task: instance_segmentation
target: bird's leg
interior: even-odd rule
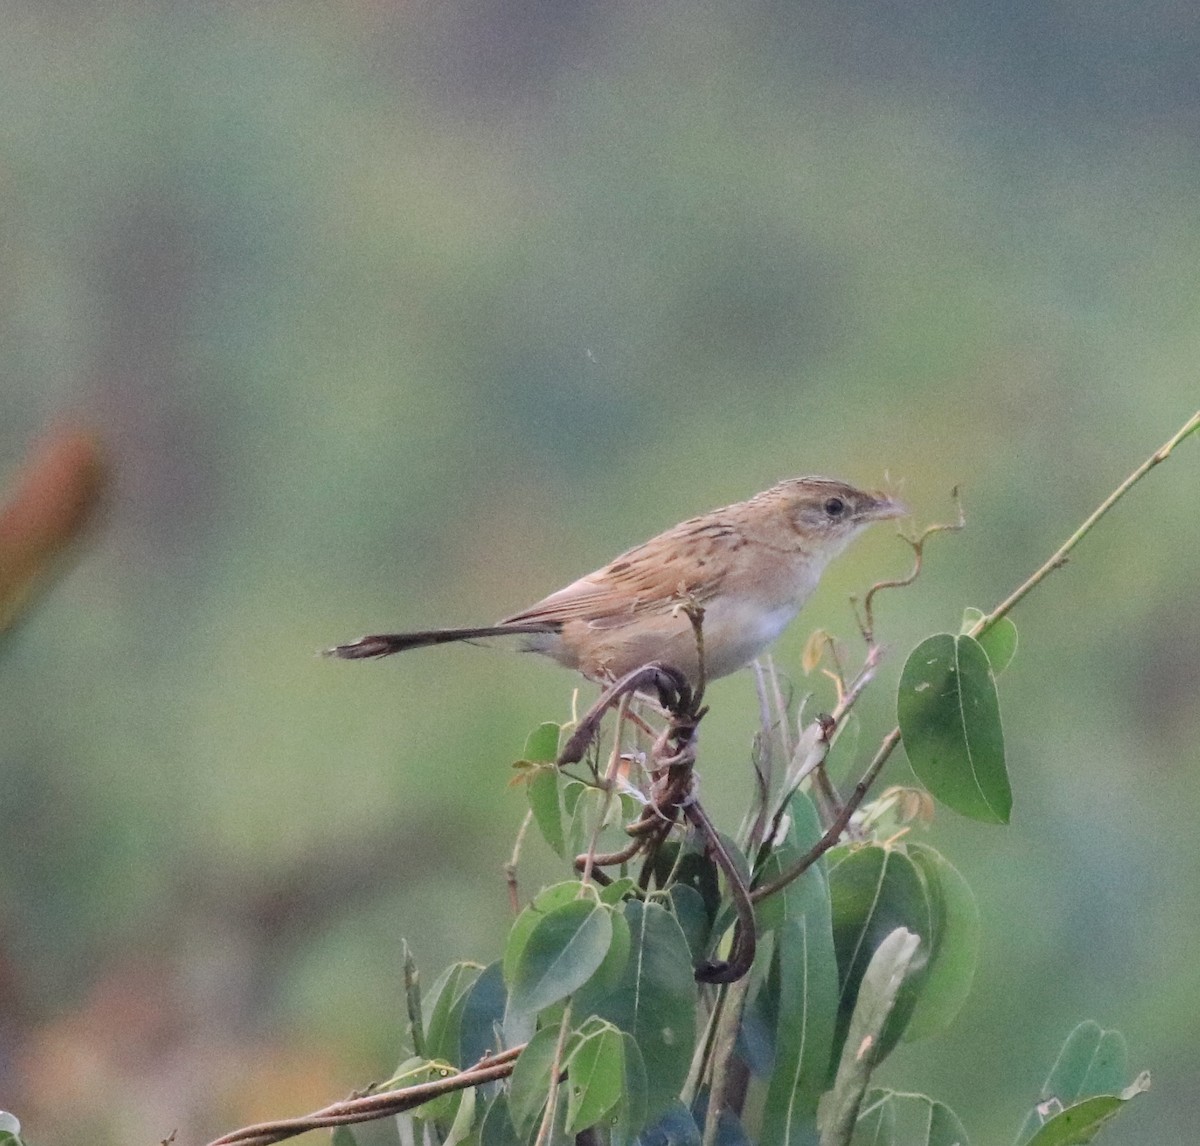
[[[691,598],[682,606],[692,626],[696,646],[698,673],[696,686],[689,706],[694,710],[700,706],[705,691],[707,680],[703,626],[705,610],[696,600]]]

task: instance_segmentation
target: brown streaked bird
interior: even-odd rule
[[[541,653],[595,681],[607,682],[654,660],[672,665],[696,682],[699,664],[694,629],[682,605],[701,606],[705,677],[710,680],[732,672],[753,660],[783,631],[813,592],[827,563],[871,522],[903,516],[907,509],[882,493],[867,492],[832,478],[811,476],[786,480],[746,500],[684,521],[523,610],[489,626],[372,635],[328,650],[328,655],[349,659],[371,658],[443,643],[520,635],[527,650]]]

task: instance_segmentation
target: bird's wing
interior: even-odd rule
[[[584,576],[520,612],[504,619],[501,624],[584,621],[595,627],[617,627],[644,613],[669,610],[682,602],[693,601],[701,605],[719,589],[727,563],[711,559],[714,546],[728,545],[734,528],[705,517],[685,522],[616,558],[610,564]]]

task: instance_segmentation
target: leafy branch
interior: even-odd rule
[[[419,1140],[460,1142],[476,1123],[472,1089],[508,1079],[507,1088],[487,1087],[479,1140],[506,1146],[583,1135],[592,1142],[631,1141],[650,1126],[672,1141],[721,1142],[727,1120],[757,1116],[763,1143],[821,1139],[822,1146],[845,1146],[860,1126],[881,1142],[895,1141],[894,1122],[910,1107],[944,1132],[936,1141],[967,1142],[956,1115],[926,1097],[869,1089],[871,1071],[900,1039],[940,1031],[952,1019],[969,988],[978,938],[978,912],[963,878],[931,847],[888,839],[843,841],[886,762],[901,740],[930,794],[975,819],[1007,819],[1007,778],[982,725],[937,726],[941,704],[985,714],[995,702],[993,676],[1007,661],[1003,636],[1008,612],[1050,575],[1118,500],[1200,426],[1199,411],[1120,484],[1042,566],[988,614],[970,615],[959,633],[928,637],[910,657],[901,680],[900,722],[883,739],[844,802],[824,776],[824,760],[881,662],[872,609],[878,592],[911,583],[920,571],[926,539],[958,524],[932,526],[912,540],[914,567],[907,577],[871,588],[858,623],[868,651],[853,677],[832,657],[837,706],[791,735],[775,672],[757,671],[763,730],[755,744],[757,784],[740,847],[717,831],[697,797],[693,777],[703,694],[669,665],[649,664],[613,684],[569,732],[545,724],[529,739],[525,765],[531,824],[582,877],[543,889],[516,917],[502,959],[485,968],[460,963],[448,969],[422,1003],[408,973],[412,1045],[427,1081],[348,1099],[303,1117],[253,1125],[215,1140],[210,1146],[264,1146],[299,1133],[422,1110]],[[1070,1036],[1017,1140],[1029,1146],[1085,1140],[1149,1083],[1141,1076],[1130,1085],[1120,1036],[1085,1023]],[[649,728],[629,707],[634,694],[657,694],[666,722],[646,754],[647,790],[633,795],[618,785],[621,727]],[[590,784],[565,774],[564,766],[585,759],[609,710],[617,708],[618,725],[607,770]],[[931,723],[941,752],[952,733],[974,788],[959,790],[921,756]],[[616,810],[629,823],[620,847],[600,844]],[[773,733],[788,765],[781,781],[773,778]],[[515,907],[520,840],[506,869]],[[860,834],[885,817],[886,800],[858,822]],[[804,789],[809,779],[828,812],[823,818]],[[770,1052],[751,1052],[766,1025]],[[757,1104],[745,1102],[750,1085],[762,1088]],[[692,617],[703,657],[699,614]],[[445,1100],[464,1091],[456,1111]]]
[[[1139,481],[1154,468],[1166,460],[1180,443],[1200,427],[1200,411],[1197,411],[1186,423],[1127,477],[1114,490],[1048,560],[994,609],[974,623],[966,633],[973,638],[982,636],[1006,615],[1051,573],[1065,564],[1069,554],[1100,520]],[[751,894],[752,901],[758,902],[780,891],[803,874],[840,839],[855,812],[862,803],[888,759],[902,739],[901,727],[897,724],[884,738],[860,779],[826,832],[808,853],[775,879],[754,889]],[[871,616],[868,608],[864,633],[870,634]],[[917,570],[922,551],[917,547]],[[917,544],[929,535],[927,530]]]

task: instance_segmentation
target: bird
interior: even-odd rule
[[[785,630],[815,589],[827,564],[872,522],[905,516],[907,507],[883,493],[866,491],[832,477],[806,476],[784,480],[750,498],[683,521],[522,610],[491,625],[369,635],[325,651],[328,656],[351,660],[374,658],[446,643],[504,637],[520,638],[524,650],[540,653],[596,682],[607,684],[650,662],[672,665],[694,683],[723,677],[751,662]],[[703,654],[693,625],[692,616],[700,617]]]

